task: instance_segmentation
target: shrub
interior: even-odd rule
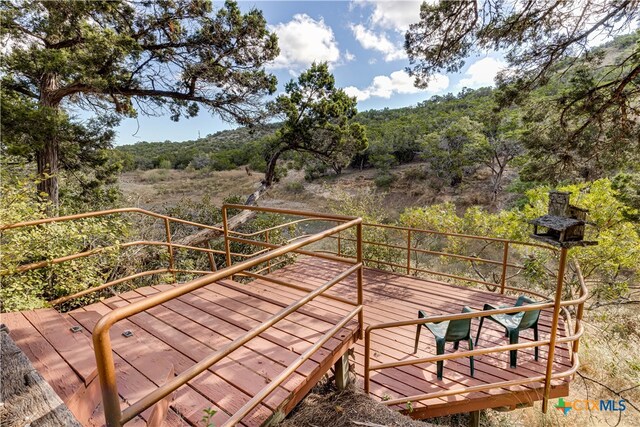
[[[2,311],[9,311],[33,309],[46,306],[47,301],[86,289],[108,281],[118,264],[117,259],[119,252],[117,245],[128,233],[127,223],[119,216],[110,216],[6,230],[0,232],[0,298]],[[36,195],[35,187],[37,182],[34,178],[26,177],[18,171],[3,164],[0,170],[0,224],[4,225],[43,218],[47,203]],[[94,249],[98,247],[115,245],[114,249],[102,252],[99,254],[29,271],[19,274],[15,274],[17,267]]]
[[[140,181],[145,183],[154,184],[170,179],[171,174],[168,169],[154,169],[143,172],[140,176]]]
[[[387,189],[388,188],[392,185],[395,180],[395,176],[391,174],[385,174],[387,173],[383,174],[380,174],[375,177],[374,180],[375,185],[379,188]]]
[[[403,179],[407,181],[420,181],[428,179],[428,174],[424,167],[413,167],[404,171],[403,175]]]
[[[293,193],[300,193],[304,192],[304,185],[300,182],[295,181],[297,182],[290,182],[286,183],[285,187],[286,191]]]

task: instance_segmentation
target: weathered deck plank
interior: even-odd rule
[[[366,269],[364,275],[365,289],[365,323],[371,324],[413,319],[417,317],[417,309],[426,309],[429,314],[458,313],[466,305],[480,311],[485,303],[510,305],[516,298],[487,291],[461,287],[434,281],[424,280],[374,269]],[[379,399],[401,397],[455,388],[462,385],[469,386],[543,375],[546,367],[547,349],[541,346],[539,361],[533,360],[533,348],[518,351],[518,368],[509,368],[508,352],[495,353],[475,357],[475,378],[469,376],[468,358],[445,360],[444,377],[441,381],[436,379],[435,364],[407,366],[371,372],[371,394]],[[451,396],[420,403],[413,403],[412,416],[422,418],[489,407],[509,406],[541,400],[543,383],[531,383],[524,385],[472,393],[461,396]],[[372,334],[373,363],[383,363],[435,355],[435,345],[429,334],[422,334],[418,354],[413,354],[415,326],[388,330],[380,330]],[[278,279],[314,288],[344,269],[343,263],[301,256],[295,264],[287,266],[273,273]],[[264,295],[270,294],[273,299],[299,296],[304,292],[260,280],[251,283],[252,291]],[[485,322],[478,348],[507,344],[503,330],[496,324]],[[320,316],[335,309],[336,301],[326,300],[313,301],[304,308],[310,316]],[[554,369],[565,370],[571,365],[566,344],[556,346]],[[347,279],[329,292],[349,299],[355,296],[353,279]],[[364,356],[363,342],[355,345],[356,371],[362,379]],[[542,339],[550,333],[550,310],[544,310],[541,315],[540,332]],[[568,395],[568,381],[558,380],[553,382],[552,397]],[[520,342],[532,341],[532,333],[523,331]],[[472,323],[473,339],[477,329],[477,320]],[[566,336],[561,322],[558,336]],[[447,353],[454,350],[447,345]],[[464,342],[460,348],[466,349]]]
[[[118,386],[124,408],[166,381],[168,371],[178,373],[262,323],[307,293],[259,279],[246,284],[226,280],[200,289],[117,323],[111,331]],[[212,420],[217,425],[222,424],[354,307],[348,304],[320,296],[273,326],[178,390],[170,402],[165,425],[194,425],[200,422],[205,409],[212,408],[218,411]],[[28,357],[39,361],[44,377],[55,385],[55,391],[69,398],[90,379],[96,366],[86,362],[91,358],[73,353],[81,347],[86,350],[90,332],[100,317],[117,308],[173,287],[169,285],[157,285],[137,289],[65,314],[64,328],[78,324],[85,329],[68,339],[56,329],[55,319],[39,314],[11,313],[8,323],[14,337]],[[515,298],[486,291],[460,287],[367,268],[364,275],[365,323],[374,324],[416,318],[417,309],[425,309],[430,314],[458,313],[466,305],[480,311],[484,303],[513,304]],[[394,398],[541,375],[546,368],[547,349],[540,348],[540,361],[533,361],[533,348],[518,351],[518,369],[509,369],[508,352],[476,356],[475,377],[469,377],[469,363],[467,358],[446,360],[443,380],[436,380],[436,364],[410,365],[371,373],[371,394],[376,399]],[[277,409],[287,413],[354,342],[358,324],[354,320],[333,337],[243,420],[243,425],[256,426],[266,422]],[[413,402],[413,417],[427,417],[499,406],[512,406],[541,399],[543,384],[535,383],[434,399],[426,402]],[[375,364],[435,355],[435,344],[428,333],[422,334],[418,353],[413,355],[415,326],[375,332],[372,336],[372,359]],[[300,256],[295,263],[273,272],[270,276],[314,289],[341,273],[348,264]],[[486,321],[478,347],[505,344],[504,334],[498,325]],[[356,285],[354,274],[328,292],[355,301]],[[568,349],[563,345],[557,347],[554,368],[562,370],[570,366]],[[354,345],[356,373],[362,381],[364,358],[363,340]],[[547,309],[541,316],[540,327],[542,340],[550,332],[550,314]],[[556,380],[551,396],[565,396],[568,392],[568,382]],[[100,405],[85,424],[102,425],[103,413]],[[151,407],[131,424],[143,425],[153,411]],[[531,333],[524,331],[521,342],[532,341]],[[133,337],[126,338],[121,335],[126,330],[133,330]],[[475,320],[472,325],[473,338],[478,324]]]

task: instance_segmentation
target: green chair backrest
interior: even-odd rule
[[[540,314],[540,310],[534,310],[525,312],[520,320],[518,327],[520,330],[529,328],[533,326],[538,320]],[[525,305],[526,304],[534,304],[537,302],[525,296],[520,296],[517,300],[515,305],[516,307]]]
[[[446,331],[445,338],[446,341],[455,341],[468,338],[470,333],[471,322],[471,318],[467,319],[452,320],[449,323]],[[462,308],[462,313],[474,312],[473,310],[466,306]]]

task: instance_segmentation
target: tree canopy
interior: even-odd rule
[[[234,1],[228,1],[216,11],[208,0],[55,2],[31,0],[1,2],[2,22],[0,34],[7,43],[8,48],[2,56],[3,96],[13,93],[32,100],[41,113],[54,116],[73,104],[96,111],[110,111],[122,116],[135,117],[138,113],[152,115],[170,111],[172,119],[196,115],[201,104],[225,119],[249,125],[263,116],[261,96],[275,92],[277,80],[262,67],[266,62],[275,58],[279,52],[276,36],[268,31],[262,13],[254,9],[243,15]],[[39,188],[57,205],[57,179],[59,155],[59,130],[54,126],[48,135],[28,141],[34,151],[42,181]]]
[[[283,118],[283,125],[277,132],[267,153],[269,157],[265,179],[266,186],[271,185],[275,175],[276,162],[281,155],[289,150],[309,154],[337,168],[347,166],[354,154],[367,148],[367,141],[364,126],[352,120],[357,112],[356,106],[357,100],[335,86],[335,80],[326,63],[318,64],[314,63],[309,69],[301,74],[296,81],[292,80],[286,85],[284,94],[278,97],[270,107]]]
[[[502,92],[502,105],[513,102],[528,103],[532,110],[530,147],[538,151],[531,159],[543,159],[544,165],[538,163],[530,168],[546,176],[556,170],[551,179],[557,181],[563,176],[590,178],[601,176],[604,169],[619,167],[626,163],[625,154],[631,156],[640,151],[640,102],[640,32],[629,35],[626,46],[615,55],[610,55],[607,45],[594,49],[594,41],[630,31],[640,15],[640,3],[636,0],[586,0],[578,3],[561,1],[548,2],[475,0],[471,1],[441,1],[436,4],[422,3],[419,23],[412,25],[406,36],[405,45],[411,64],[410,73],[415,76],[418,86],[426,86],[436,71],[459,71],[471,53],[489,49],[504,51],[509,67],[499,75],[498,82]],[[611,152],[618,153],[617,159],[610,157]]]

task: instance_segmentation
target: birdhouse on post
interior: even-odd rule
[[[596,242],[584,240],[585,227],[588,210],[570,205],[570,193],[566,192],[551,191],[549,194],[549,201],[548,214],[542,216],[529,222],[535,226],[531,237],[556,246],[567,248],[578,246],[585,246],[598,244]]]

